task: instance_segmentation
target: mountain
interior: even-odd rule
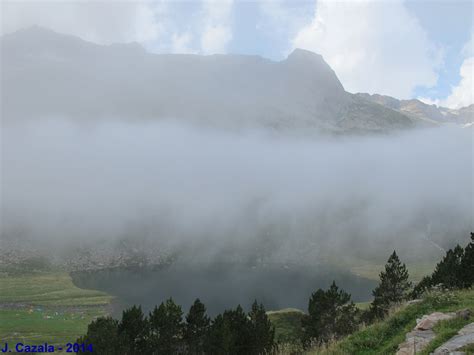
[[[387,108],[395,110],[414,119],[420,120],[430,124],[450,123],[463,124],[463,125],[471,123],[474,121],[474,104],[469,106],[458,109],[451,109],[434,105],[428,105],[416,99],[406,100],[399,100],[392,97],[376,94],[371,95],[366,93],[359,93],[355,95],[368,101],[370,101],[382,105]]]
[[[40,27],[33,27],[5,35],[1,39],[2,78],[2,115],[5,120],[36,119],[43,117],[72,117],[83,120],[113,117],[134,120],[171,118],[206,125],[236,129],[248,127],[260,127],[284,130],[339,132],[381,132],[412,127],[424,121],[413,115],[408,115],[400,109],[381,104],[369,97],[347,93],[334,72],[319,54],[297,49],[284,60],[277,62],[255,56],[231,55],[213,55],[209,56],[149,53],[138,44],[97,45],[72,36],[60,34]]]
[[[474,122],[474,104],[469,105],[469,106],[461,108],[457,110],[453,110],[451,111],[454,116],[454,120],[455,118],[459,123],[467,125],[472,125]]]

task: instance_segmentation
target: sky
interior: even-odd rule
[[[118,42],[139,42],[149,51],[158,53],[231,54],[259,55],[274,60],[283,60],[294,48],[303,48],[321,54],[334,70],[347,91],[385,94],[403,99],[418,98],[428,103],[455,108],[466,106],[473,103],[473,74],[474,66],[473,43],[473,2],[466,0],[356,0],[338,1],[328,0],[278,1],[273,0],[257,1],[230,0],[208,1],[204,0],[180,1],[146,0],[142,1],[77,1],[1,1],[2,34],[37,24],[62,33],[72,34],[96,43],[107,44]]]

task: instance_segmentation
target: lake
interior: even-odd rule
[[[111,269],[72,273],[73,282],[79,287],[104,291],[118,298],[119,306],[118,313],[122,308],[138,303],[147,311],[171,296],[187,312],[194,299],[198,298],[205,304],[211,316],[240,304],[247,310],[255,299],[264,304],[267,311],[291,307],[306,310],[311,293],[320,288],[328,288],[333,280],[341,287],[351,294],[355,302],[370,300],[372,289],[377,285],[375,281],[366,279],[347,272],[335,270],[327,266],[280,265],[276,264],[255,267],[243,264],[227,264],[223,263],[204,265],[176,263],[155,268],[143,268]]]

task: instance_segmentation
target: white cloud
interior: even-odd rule
[[[190,10],[199,5],[193,16],[186,18],[183,4],[162,0],[125,1],[103,0],[49,1],[51,2],[34,1],[9,0],[1,3],[2,19],[1,34],[6,33],[30,26],[37,25],[51,29],[60,33],[70,34],[95,43],[104,44],[119,42],[130,42],[134,41],[145,44],[148,49],[164,52],[183,53],[201,53],[206,54],[225,53],[229,42],[232,38],[232,28],[231,23],[233,0],[225,0],[215,1],[211,0],[189,1]]]
[[[279,51],[281,56],[274,59],[281,59],[287,56],[292,49],[290,41],[296,35],[303,25],[311,21],[313,17],[312,12],[314,7],[314,3],[304,2],[290,2],[282,0],[262,0],[258,2],[259,8],[260,16],[256,25],[256,30],[262,32],[267,38],[278,46],[281,41],[282,43]]]
[[[417,86],[433,87],[438,79],[437,70],[441,62],[441,52],[430,40],[416,18],[407,10],[402,1],[340,1],[319,0],[316,5],[315,15],[311,23],[301,28],[293,40],[293,46],[307,49],[321,54],[335,71],[346,89],[351,92],[364,92],[385,94],[401,98],[409,98]]]
[[[164,31],[163,39],[158,47],[159,52],[171,51],[172,53],[201,54],[205,54],[226,53],[228,45],[233,36],[232,29],[232,18],[233,0],[203,0],[186,3],[193,6],[186,9],[187,14],[183,14],[182,6],[169,7],[163,17]],[[194,9],[194,5],[199,5],[195,8]]]
[[[232,39],[232,34],[228,26],[208,26],[205,30],[201,38],[201,49],[204,54],[208,54],[221,53],[225,52],[227,44]]]
[[[203,2],[203,19],[204,17],[203,30],[201,36],[201,52],[204,54],[225,53],[228,45],[232,38],[231,18],[232,12],[233,0],[223,0],[221,1],[207,1]]]
[[[192,33],[186,32],[185,33],[179,34],[176,33],[172,35],[172,37],[171,42],[172,40],[171,49],[172,53],[193,54],[197,53],[197,51],[193,49],[192,48],[191,43],[193,39]]]
[[[420,100],[426,103],[456,109],[468,106],[474,103],[474,82],[473,78],[474,74],[474,49],[473,34],[462,50],[461,55],[466,56],[460,68],[459,73],[461,78],[458,84],[451,87],[451,93],[445,98],[440,99],[420,98]]]
[[[426,104],[431,105],[441,106],[440,104],[440,100],[438,99],[433,99],[426,97],[417,97],[418,100]]]
[[[129,42],[133,41],[142,42],[151,41],[157,39],[161,31],[161,26],[157,19],[161,4],[156,2],[146,1],[137,2],[133,1],[118,2],[113,0],[97,1],[53,1],[49,2],[19,1],[3,1],[1,6],[2,14],[2,33],[6,33],[35,25],[46,27],[61,33],[71,34],[96,43],[107,44],[115,42]]]
[[[474,34],[471,34],[471,38],[464,47],[461,53],[466,57],[461,66],[459,72],[461,79],[459,83],[451,89],[451,94],[445,99],[440,101],[440,105],[452,108],[460,108],[474,104],[474,82],[473,78],[474,74]]]
[[[474,104],[474,82],[473,78],[474,72],[474,57],[470,57],[465,59],[461,66],[460,71],[461,80],[457,86],[452,87],[451,94],[445,99],[439,101],[439,105],[451,108],[459,108],[467,106]]]

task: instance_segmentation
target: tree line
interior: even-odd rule
[[[170,298],[156,307],[146,316],[140,306],[134,306],[123,311],[121,321],[108,317],[101,317],[89,324],[87,334],[76,341],[80,344],[92,344],[94,353],[107,355],[182,354],[230,354],[241,355],[246,354],[253,355],[271,353],[275,347],[275,330],[267,316],[264,306],[255,301],[249,313],[245,313],[240,305],[233,309],[227,310],[212,319],[206,315],[206,306],[197,298],[183,320],[183,309]]]
[[[437,264],[433,273],[429,276],[424,277],[414,288],[412,293],[412,297],[417,297],[428,290],[437,287],[448,289],[461,289],[471,287],[474,283],[474,233],[471,233],[471,242],[463,249],[458,243],[453,249],[449,249],[443,259]]]

